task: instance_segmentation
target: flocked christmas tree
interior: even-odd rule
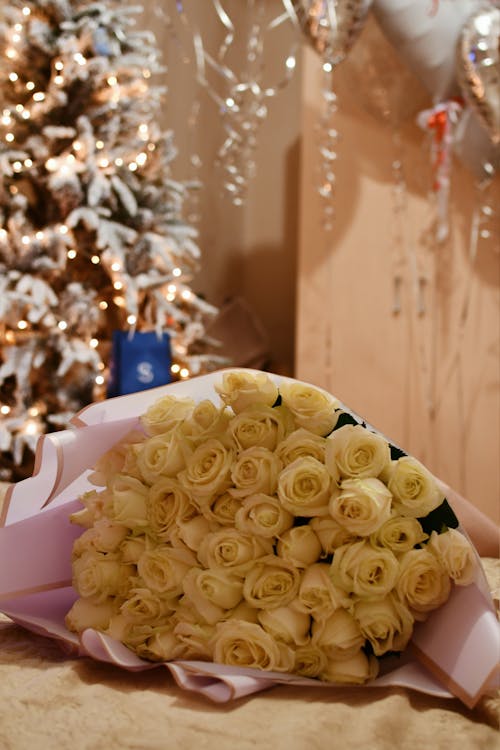
[[[199,252],[193,227],[181,218],[187,186],[172,179],[171,162],[175,155],[172,135],[162,131],[158,121],[164,92],[154,77],[162,69],[153,34],[136,29],[136,10],[112,0],[93,2],[85,0],[11,0],[4,9],[0,32],[1,98],[0,141],[0,436],[0,479],[16,479],[30,471],[34,447],[40,434],[67,426],[68,419],[84,405],[105,396],[109,378],[110,342],[114,331],[154,331],[159,340],[170,335],[173,379],[216,368],[222,360],[210,352],[211,342],[205,334],[205,324],[216,311],[190,289],[191,274],[198,268]]]

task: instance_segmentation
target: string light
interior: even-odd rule
[[[169,284],[167,287],[167,292],[171,294],[175,294],[177,290],[177,288],[175,284]]]
[[[123,166],[123,159],[119,157],[118,156],[115,160],[115,165],[121,167],[119,166]]]
[[[148,69],[144,69],[142,72],[143,77],[147,79],[151,77],[151,71]]]
[[[75,152],[79,152],[82,148],[82,145],[80,141],[76,140],[73,143],[73,149]]]
[[[117,78],[114,76],[109,76],[107,80],[108,85],[113,86],[115,86],[117,83]]]
[[[35,83],[32,81],[28,81],[26,84],[26,89],[30,91],[32,91],[35,87]]]
[[[99,342],[97,338],[91,338],[89,342],[89,346],[94,349],[98,347]]]
[[[28,420],[25,424],[23,428],[23,432],[26,434],[30,435],[34,435],[38,433],[39,429],[38,423],[33,420]]]
[[[137,155],[135,162],[140,166],[144,166],[147,160],[147,154],[144,152],[142,152]]]
[[[138,166],[136,162],[131,162],[128,166],[129,170],[133,172],[137,170]]]
[[[5,125],[9,125],[12,121],[12,119],[9,112],[9,114],[4,114],[1,119],[2,124]]]
[[[98,385],[103,385],[105,381],[103,376],[101,375],[97,375],[95,378],[95,383]]]
[[[135,324],[137,321],[137,319],[135,315],[131,314],[127,317],[127,323],[130,325],[135,325]]]
[[[22,319],[18,321],[17,326],[20,330],[24,330],[28,327],[28,323],[26,320]]]
[[[13,163],[12,167],[15,172],[20,172],[22,169],[23,164],[19,161],[17,161]]]
[[[153,143],[149,143],[147,148],[148,148],[149,151],[154,151],[156,149],[156,145]]]
[[[21,35],[20,37],[19,33],[14,33],[12,37],[12,41],[15,43],[18,43],[21,39]]]
[[[5,53],[8,59],[13,59],[17,57],[17,51],[12,48],[7,48]]]
[[[28,414],[32,417],[37,417],[39,414],[39,410],[35,405],[28,410]]]
[[[45,97],[45,93],[41,92],[35,92],[33,95],[33,100],[37,102],[41,102],[44,101]]]
[[[61,331],[65,331],[68,327],[68,325],[66,321],[62,320],[57,323],[58,327]]]
[[[64,66],[63,62],[61,61],[56,61],[54,66],[56,70],[60,71],[63,70]]]
[[[103,168],[105,168],[109,166],[109,160],[105,158],[104,158],[99,161],[99,166]]]
[[[57,85],[62,85],[64,82],[64,77],[61,75],[56,75],[54,79],[54,83]]]
[[[31,115],[29,111],[29,110],[24,109],[22,113],[22,118],[24,119],[28,119],[32,116]]]
[[[100,257],[97,255],[93,255],[91,258],[91,262],[95,265],[99,264],[100,262]]]
[[[122,289],[123,289],[123,283],[120,281],[115,281],[113,284],[113,288],[118,291]]]
[[[22,25],[21,23],[16,23],[14,26],[15,31],[18,32],[22,31],[23,26]]]
[[[100,301],[98,305],[100,310],[105,310],[108,308],[108,304],[106,301],[102,300],[103,301]]]
[[[173,302],[175,299],[175,294],[172,294],[170,293],[166,295],[166,300],[169,302]]]
[[[11,82],[15,82],[18,80],[18,76],[15,72],[11,72],[9,75],[9,79]]]
[[[7,331],[5,335],[5,339],[7,343],[11,344],[15,344],[15,335],[13,331]]]
[[[68,232],[69,231],[67,226],[64,224],[63,224],[59,226],[59,233],[63,235],[66,235]]]
[[[77,254],[76,250],[72,249],[70,249],[67,253],[67,258],[71,260],[76,258]]]
[[[25,235],[23,237],[22,235],[21,241],[23,245],[27,245],[30,244],[30,240],[29,236]]]
[[[45,239],[45,235],[43,231],[42,230],[38,230],[35,235],[36,239],[41,240]]]
[[[22,104],[17,104],[15,108],[17,112],[21,113],[24,109],[24,108]]]
[[[113,300],[114,304],[118,307],[124,307],[125,305],[125,301],[123,297],[121,296],[117,296],[113,298]]]
[[[185,378],[189,377],[189,370],[186,368],[184,367],[180,369],[179,374],[181,378]]]
[[[9,406],[4,404],[0,408],[0,413],[4,415],[8,415],[10,413],[11,409]]]
[[[170,369],[173,374],[175,374],[179,373],[180,369],[181,369],[179,365],[177,364],[173,364]]]
[[[7,237],[7,232],[4,228],[0,228],[0,238],[3,242]]]
[[[120,271],[121,267],[121,263],[118,261],[114,261],[111,266],[111,270],[115,272],[116,272]]]
[[[31,11],[29,7],[25,6],[24,8],[23,6],[22,12],[24,16],[29,16],[31,13]]]
[[[13,142],[15,138],[13,133],[9,132],[5,134],[5,140],[8,142]]]
[[[187,301],[191,298],[192,294],[190,290],[186,289],[182,291],[181,296],[185,301]]]
[[[73,60],[78,64],[82,66],[86,65],[87,60],[86,59],[81,53],[77,53],[73,56]]]
[[[100,150],[104,148],[104,142],[101,140],[97,140],[95,145],[96,147],[96,149]]]
[[[174,277],[180,277],[182,273],[182,270],[178,267],[177,267],[173,269],[172,273]]]

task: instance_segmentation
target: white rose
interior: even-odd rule
[[[302,611],[310,614],[316,619],[324,619],[330,615],[337,609],[348,604],[349,600],[344,591],[333,584],[330,578],[329,572],[330,566],[326,563],[315,563],[304,571],[300,584],[299,592],[295,606]]]
[[[181,423],[191,415],[195,407],[195,403],[192,399],[170,395],[165,395],[151,405],[141,417],[141,421],[147,434],[151,436],[166,433],[174,427]]]
[[[174,539],[176,535],[187,547],[196,552],[205,536],[213,530],[213,524],[202,515],[198,515],[188,520],[184,521],[177,520],[177,534],[172,536],[172,544],[174,544]]]
[[[147,525],[147,499],[149,491],[148,486],[144,484],[137,479],[123,474],[118,474],[111,483],[112,501],[112,517],[115,522],[126,526],[131,529],[142,528]]]
[[[185,489],[199,502],[206,502],[211,498],[224,492],[231,484],[230,474],[234,456],[234,450],[223,443],[220,439],[210,438],[196,448],[187,462],[186,469],[179,474],[179,480]]]
[[[146,549],[139,559],[137,565],[137,570],[145,585],[152,591],[170,597],[182,594],[182,581],[188,570],[196,564],[196,557],[191,551],[184,549],[171,548],[159,546],[152,549]]]
[[[140,645],[136,649],[138,656],[146,660],[163,662],[182,658],[182,646],[176,636],[172,625],[168,624],[153,627],[151,633],[144,644]]]
[[[451,590],[450,578],[435,555],[425,549],[416,549],[406,552],[400,559],[400,573],[396,589],[400,598],[410,609],[417,619],[424,619],[426,613],[437,608],[447,601]]]
[[[364,644],[365,640],[359,625],[351,614],[344,609],[340,608],[331,613],[327,619],[313,620],[311,643],[323,649],[328,659],[346,659],[355,655]]]
[[[313,517],[309,523],[311,527],[315,532],[319,539],[322,546],[323,554],[328,555],[333,554],[336,549],[344,545],[359,540],[359,537],[338,524],[331,516]]]
[[[102,518],[95,522],[93,527],[85,531],[80,537],[76,539],[73,545],[73,556],[79,556],[89,549],[99,552],[116,552],[129,532],[129,530],[126,526],[115,524],[107,518]]]
[[[261,404],[273,406],[278,397],[278,388],[266,374],[261,372],[251,372],[243,370],[233,370],[223,373],[221,385],[215,385],[215,389],[224,403],[232,408],[235,413],[239,413],[252,404]]]
[[[404,456],[391,463],[384,478],[390,491],[393,495],[393,508],[396,513],[402,516],[408,516],[417,518],[426,516],[443,502],[444,496],[432,474],[417,460],[409,456]]]
[[[236,527],[241,531],[269,538],[278,536],[291,527],[294,521],[294,516],[284,509],[277,498],[263,493],[251,494],[242,500],[241,507],[235,514],[234,521]]]
[[[336,522],[352,534],[360,536],[367,536],[374,532],[386,521],[390,518],[392,495],[381,481],[372,477],[345,479],[340,486],[340,494],[332,496],[329,503],[329,513]]]
[[[322,552],[321,544],[317,536],[313,530],[308,524],[291,528],[282,533],[277,543],[277,555],[281,558],[290,562],[297,567],[304,568],[316,562],[319,558]]]
[[[184,442],[186,440],[180,436],[177,430],[173,430],[169,433],[156,435],[147,439],[142,445],[137,455],[137,465],[144,481],[151,485],[155,483],[160,477],[175,477],[185,466],[185,458],[189,452]]]
[[[279,475],[277,492],[283,507],[294,515],[308,517],[319,515],[328,515],[328,503],[332,494],[337,489],[332,486],[331,478],[325,466],[315,459],[308,456],[298,459],[284,468]]]
[[[262,447],[274,452],[277,445],[293,427],[291,415],[284,407],[272,407],[261,404],[253,404],[232,418],[227,429],[240,450],[256,446]]]
[[[293,672],[308,678],[317,678],[327,669],[328,660],[324,651],[319,646],[309,643],[302,646],[298,646],[295,651],[295,662]]]
[[[320,679],[329,682],[343,684],[363,684],[375,678],[377,674],[379,665],[375,657],[370,657],[360,650],[350,657],[342,660],[334,659],[330,660],[326,668],[320,675]]]
[[[427,539],[428,535],[424,533],[422,527],[416,518],[396,516],[389,518],[370,538],[371,545],[386,547],[390,549],[396,554],[401,554],[413,548]]]
[[[180,621],[174,626],[174,633],[182,648],[182,652],[177,658],[192,660],[213,661],[213,647],[212,642],[214,634],[214,627],[205,623]]]
[[[363,635],[371,644],[375,655],[380,656],[390,651],[404,651],[412,635],[414,619],[408,608],[397,599],[392,593],[382,599],[368,600],[360,600],[354,604],[353,613],[361,628]]]
[[[101,491],[91,490],[80,496],[79,500],[83,504],[84,508],[75,512],[70,515],[70,522],[83,527],[89,529],[93,526],[95,522],[105,516],[106,508],[110,507],[112,500],[112,496],[111,491],[107,490]]]
[[[222,526],[227,526],[234,527],[236,524],[236,515],[242,506],[242,500],[235,497],[226,491],[222,494],[214,498],[210,498],[208,502],[204,502],[200,503],[200,509],[204,516],[210,521],[216,522]]]
[[[76,558],[73,562],[73,586],[82,598],[90,599],[95,603],[102,603],[110,596],[123,596],[128,589],[130,577],[135,574],[135,568],[131,565],[125,564],[116,558],[109,555],[95,552],[87,551],[80,557]]]
[[[143,442],[145,438],[144,434],[140,431],[134,430],[129,433],[118,443],[99,457],[96,462],[91,472],[88,476],[88,481],[94,485],[107,486],[112,478],[118,473],[130,473],[124,469],[128,453],[133,445]]]
[[[388,467],[390,463],[390,448],[386,439],[360,425],[352,425],[348,424],[334,431],[327,439],[325,462],[330,473],[335,477],[337,472],[344,478],[379,477]]]
[[[230,411],[224,407],[222,408],[217,407],[212,401],[206,399],[197,404],[190,417],[183,422],[180,428],[191,444],[195,446],[208,439],[217,436],[226,432],[230,420],[232,416]]]
[[[466,586],[470,584],[474,581],[478,568],[478,562],[476,554],[471,544],[461,532],[455,529],[449,529],[440,535],[433,531],[426,549],[435,555],[438,559],[450,578],[458,585]]]
[[[126,537],[120,546],[120,554],[122,562],[136,564],[141,556],[145,552],[146,546],[146,539],[145,535],[135,535]]]
[[[335,551],[330,570],[330,575],[333,583],[348,593],[352,593],[361,598],[383,597],[393,589],[398,579],[399,571],[399,565],[398,560],[390,550],[382,548],[374,548],[364,539],[363,541],[345,545]]]
[[[297,597],[300,583],[300,573],[295,566],[273,555],[270,555],[263,560],[255,563],[251,569],[246,573],[243,589],[243,594],[246,601],[256,608],[269,609],[287,605]]]
[[[294,431],[278,444],[276,449],[276,453],[285,466],[291,463],[297,459],[306,456],[310,456],[324,464],[325,458],[326,439],[303,428],[299,428]]]
[[[214,624],[225,616],[226,612],[239,604],[243,597],[243,579],[223,569],[204,570],[200,568],[193,568],[186,573],[183,580],[183,586],[184,592],[194,607],[208,624]]]
[[[276,489],[281,466],[281,462],[277,456],[266,448],[252,447],[241,452],[231,468],[231,476],[235,489],[231,489],[229,493],[237,497],[244,497],[256,493],[273,494]]]
[[[253,565],[255,561],[264,556],[272,553],[273,546],[271,540],[245,533],[233,528],[227,527],[206,535],[201,543],[197,555],[199,561],[204,568],[215,568],[219,567],[230,568],[234,571],[246,570]]]
[[[298,426],[306,429],[313,433],[323,436],[328,435],[333,429],[338,419],[338,415],[335,410],[339,407],[339,401],[324,390],[305,383],[291,381],[282,383],[280,387],[280,393],[283,403],[292,413]]]
[[[309,633],[311,621],[310,616],[306,613],[295,610],[292,606],[278,607],[271,610],[260,610],[257,616],[259,622],[265,630],[277,640],[292,646],[305,645],[309,639]]]
[[[141,587],[136,587],[131,589],[126,600],[120,605],[120,612],[126,621],[130,621],[136,624],[145,624],[152,625],[162,623],[174,610],[174,602],[147,588]]]
[[[270,671],[290,672],[294,667],[294,650],[284,643],[276,640],[258,624],[233,619],[216,624],[213,640],[213,653],[215,662],[243,668],[253,668]]]
[[[150,488],[147,499],[147,517],[151,531],[161,540],[167,540],[172,529],[176,522],[186,522],[197,515],[197,509],[187,493],[178,480],[170,477],[161,477]]]
[[[74,603],[65,618],[66,627],[71,631],[80,633],[89,628],[100,630],[105,630],[108,626],[110,619],[117,611],[117,606],[113,598],[106,599],[97,603],[91,600],[79,598]]]
[[[134,620],[126,617],[121,613],[112,617],[106,630],[106,634],[135,651],[136,651],[146,644],[153,631],[153,625],[148,622],[142,622],[138,619]]]

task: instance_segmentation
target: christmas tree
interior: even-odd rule
[[[188,187],[170,175],[175,152],[172,133],[162,131],[158,121],[165,91],[156,81],[163,70],[153,34],[136,28],[138,8],[127,8],[115,0],[92,2],[85,0],[12,0],[3,10],[0,32],[1,95],[0,154],[2,175],[0,187],[0,479],[13,480],[30,473],[34,448],[40,434],[67,426],[69,420],[82,406],[106,396],[110,374],[110,343],[115,330],[136,341],[146,332],[171,341],[171,378],[183,378],[221,366],[204,327],[216,310],[192,291],[189,285],[200,258],[195,229],[181,217]]]

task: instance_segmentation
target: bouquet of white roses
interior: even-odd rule
[[[232,370],[220,373],[214,387],[220,400],[165,394],[145,409],[138,426],[98,459],[88,480],[101,489],[88,490],[81,498],[82,507],[71,514],[71,520],[85,529],[74,543],[72,555],[73,586],[78,595],[65,619],[71,632],[97,630],[124,644],[142,659],[154,661],[193,660],[300,675],[326,682],[361,684],[375,677],[386,657],[405,650],[416,626],[447,601],[453,588],[471,585],[477,573],[477,555],[462,531],[435,478],[420,464],[352,415],[333,396],[318,388],[288,379],[277,380],[259,371]]]

